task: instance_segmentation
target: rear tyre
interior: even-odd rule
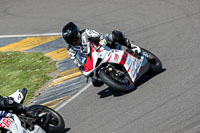
[[[116,90],[123,92],[129,92],[134,90],[135,88],[135,86],[133,82],[130,78],[131,77],[127,76],[123,79],[126,80],[127,80],[127,84],[123,84],[118,81],[120,80],[116,80],[116,77],[113,77],[107,69],[102,69],[100,72],[99,76],[104,83],[110,87]]]
[[[149,72],[152,74],[157,74],[163,71],[162,64],[159,58],[155,55],[149,51],[143,48],[141,48],[142,52],[143,55],[147,57],[148,61],[150,64]]]

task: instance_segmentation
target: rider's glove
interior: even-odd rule
[[[104,39],[102,39],[99,43],[102,47],[106,45],[107,43],[108,42]]]
[[[74,51],[68,51],[68,53],[72,60],[75,59],[76,52]]]
[[[104,39],[102,39],[99,43],[99,45],[94,49],[98,50],[102,47],[104,47],[107,43],[108,42]]]

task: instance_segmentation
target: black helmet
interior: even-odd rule
[[[70,22],[64,26],[62,30],[62,35],[64,39],[68,44],[73,45],[76,43],[76,40],[78,37],[79,28],[72,22]]]

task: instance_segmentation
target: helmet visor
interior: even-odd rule
[[[67,38],[66,41],[67,43],[72,45],[76,44],[76,40],[78,39],[78,35],[77,37],[78,32],[76,32],[74,33]]]

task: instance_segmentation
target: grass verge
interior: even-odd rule
[[[14,52],[0,52],[0,95],[2,95],[6,96],[11,94],[17,90],[17,89],[28,88],[28,93],[26,99],[27,100],[31,99],[30,98],[34,97],[34,92],[45,84],[45,82],[46,82],[52,78],[46,74],[56,71],[56,62],[51,60],[50,58],[43,55],[43,53],[34,53]]]

